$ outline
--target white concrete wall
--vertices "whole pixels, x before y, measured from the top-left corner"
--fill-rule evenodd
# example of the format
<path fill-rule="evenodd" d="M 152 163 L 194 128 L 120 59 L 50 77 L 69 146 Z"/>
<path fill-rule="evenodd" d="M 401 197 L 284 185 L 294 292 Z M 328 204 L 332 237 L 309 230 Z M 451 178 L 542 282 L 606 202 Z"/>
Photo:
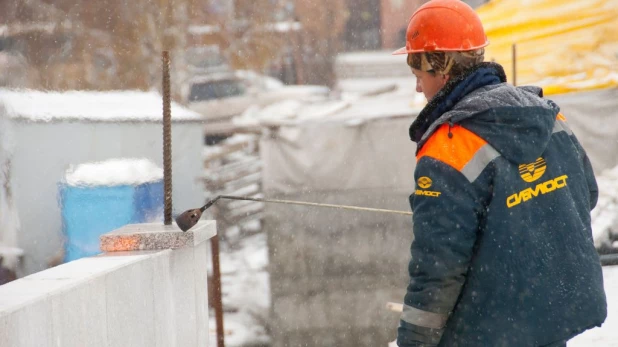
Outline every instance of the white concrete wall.
<path fill-rule="evenodd" d="M 149 347 L 153 346 L 172 347 L 208 346 L 207 264 L 209 260 L 208 242 L 200 240 L 196 245 L 173 250 L 169 249 L 154 251 L 113 252 L 68 263 L 14 281 L 0 287 L 0 347 L 80 347 L 115 346 Z M 208 234 L 206 240 L 215 234 L 215 223 L 202 224 Z"/>
<path fill-rule="evenodd" d="M 47 268 L 47 262 L 62 248 L 63 242 L 61 213 L 58 198 L 59 184 L 70 165 L 121 157 L 148 158 L 163 168 L 162 124 L 150 122 L 138 123 L 134 122 L 120 123 L 63 122 L 37 123 L 13 120 L 12 125 L 14 142 L 10 162 L 10 176 L 8 178 L 18 217 L 17 245 L 25 251 L 22 276 Z M 202 175 L 203 167 L 201 157 L 203 138 L 203 127 L 197 123 L 174 123 L 172 127 L 173 195 L 174 211 L 179 213 L 204 203 L 202 183 L 196 179 Z"/>

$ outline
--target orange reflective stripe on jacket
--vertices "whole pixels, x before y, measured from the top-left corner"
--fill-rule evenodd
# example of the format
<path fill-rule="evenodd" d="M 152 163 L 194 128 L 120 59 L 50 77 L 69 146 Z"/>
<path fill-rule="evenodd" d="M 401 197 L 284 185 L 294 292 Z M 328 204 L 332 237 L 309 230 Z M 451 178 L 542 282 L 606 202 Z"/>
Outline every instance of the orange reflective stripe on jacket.
<path fill-rule="evenodd" d="M 449 124 L 444 124 L 437 129 L 422 147 L 417 156 L 417 163 L 422 157 L 427 156 L 443 162 L 451 166 L 460 172 L 466 165 L 487 142 L 476 134 L 458 125 L 454 125 L 450 129 L 452 136 L 450 139 L 448 135 L 449 129 Z"/>

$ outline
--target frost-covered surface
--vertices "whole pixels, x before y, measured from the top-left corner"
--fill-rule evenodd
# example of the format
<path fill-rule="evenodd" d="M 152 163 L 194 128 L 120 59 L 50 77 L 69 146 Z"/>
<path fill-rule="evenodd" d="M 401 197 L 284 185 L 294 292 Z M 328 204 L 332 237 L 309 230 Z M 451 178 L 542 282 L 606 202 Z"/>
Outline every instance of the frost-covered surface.
<path fill-rule="evenodd" d="M 85 163 L 70 167 L 66 173 L 66 183 L 71 186 L 107 186 L 130 185 L 137 185 L 159 181 L 163 178 L 163 170 L 151 161 L 144 158 L 137 159 L 129 158 L 123 158 L 119 159 L 112 159 L 100 162 Z"/>
<path fill-rule="evenodd" d="M 599 197 L 597 205 L 591 214 L 592 218 L 592 228 L 596 248 L 618 248 L 617 242 L 618 238 L 618 166 L 610 170 L 606 170 L 597 176 L 597 182 L 599 189 Z"/>
<path fill-rule="evenodd" d="M 260 345 L 269 343 L 270 339 L 266 329 L 270 305 L 270 295 L 269 278 L 266 268 L 268 264 L 268 257 L 266 243 L 266 235 L 262 233 L 244 239 L 239 244 L 239 250 L 223 250 L 220 257 L 222 280 L 222 294 L 225 313 L 224 314 L 225 343 L 228 347 Z M 210 346 L 216 346 L 216 322 L 211 311 L 210 328 Z"/>
<path fill-rule="evenodd" d="M 33 121 L 47 122 L 57 120 L 112 121 L 161 121 L 163 112 L 161 95 L 156 92 L 126 91 L 111 91 L 107 92 L 85 91 L 47 92 L 35 90 L 18 90 L 0 89 L 0 104 L 5 109 L 6 115 L 12 118 L 21 118 Z M 172 103 L 171 110 L 172 119 L 178 121 L 198 121 L 202 119 L 200 115 L 176 103 Z"/>

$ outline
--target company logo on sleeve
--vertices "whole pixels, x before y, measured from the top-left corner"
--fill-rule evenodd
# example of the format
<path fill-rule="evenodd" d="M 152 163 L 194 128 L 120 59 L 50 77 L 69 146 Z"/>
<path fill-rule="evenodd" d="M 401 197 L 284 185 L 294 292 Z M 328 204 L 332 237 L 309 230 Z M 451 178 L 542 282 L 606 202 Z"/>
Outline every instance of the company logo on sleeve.
<path fill-rule="evenodd" d="M 515 206 L 528 201 L 539 196 L 551 193 L 567 186 L 568 175 L 562 175 L 538 184 L 533 188 L 530 187 L 523 190 L 508 197 L 506 201 L 507 207 L 511 208 Z M 521 178 L 525 181 L 530 183 L 535 181 L 542 177 L 546 170 L 547 164 L 543 158 L 539 158 L 533 163 L 519 165 L 519 171 Z"/>
<path fill-rule="evenodd" d="M 433 182 L 431 178 L 425 176 L 421 177 L 417 180 L 417 184 L 420 189 L 415 190 L 415 194 L 419 196 L 438 197 L 441 195 L 441 192 L 432 191 L 426 190 L 424 189 L 428 189 L 432 186 Z"/>
<path fill-rule="evenodd" d="M 423 189 L 427 189 L 430 188 L 433 182 L 429 177 L 423 176 L 424 177 L 420 177 L 417 182 L 418 186 Z"/>

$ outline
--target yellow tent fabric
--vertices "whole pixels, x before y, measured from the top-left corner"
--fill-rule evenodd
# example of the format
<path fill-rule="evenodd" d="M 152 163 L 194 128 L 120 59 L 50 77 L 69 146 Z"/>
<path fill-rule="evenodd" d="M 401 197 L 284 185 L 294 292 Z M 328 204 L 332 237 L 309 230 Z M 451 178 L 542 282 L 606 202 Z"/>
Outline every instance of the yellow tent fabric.
<path fill-rule="evenodd" d="M 512 46 L 516 43 L 516 78 L 518 86 L 534 84 L 544 87 L 545 94 L 558 94 L 576 91 L 600 89 L 618 86 L 618 0 L 494 0 L 476 9 L 482 21 L 490 42 L 486 52 L 486 60 L 494 60 L 503 65 L 510 81 L 512 81 Z"/>

